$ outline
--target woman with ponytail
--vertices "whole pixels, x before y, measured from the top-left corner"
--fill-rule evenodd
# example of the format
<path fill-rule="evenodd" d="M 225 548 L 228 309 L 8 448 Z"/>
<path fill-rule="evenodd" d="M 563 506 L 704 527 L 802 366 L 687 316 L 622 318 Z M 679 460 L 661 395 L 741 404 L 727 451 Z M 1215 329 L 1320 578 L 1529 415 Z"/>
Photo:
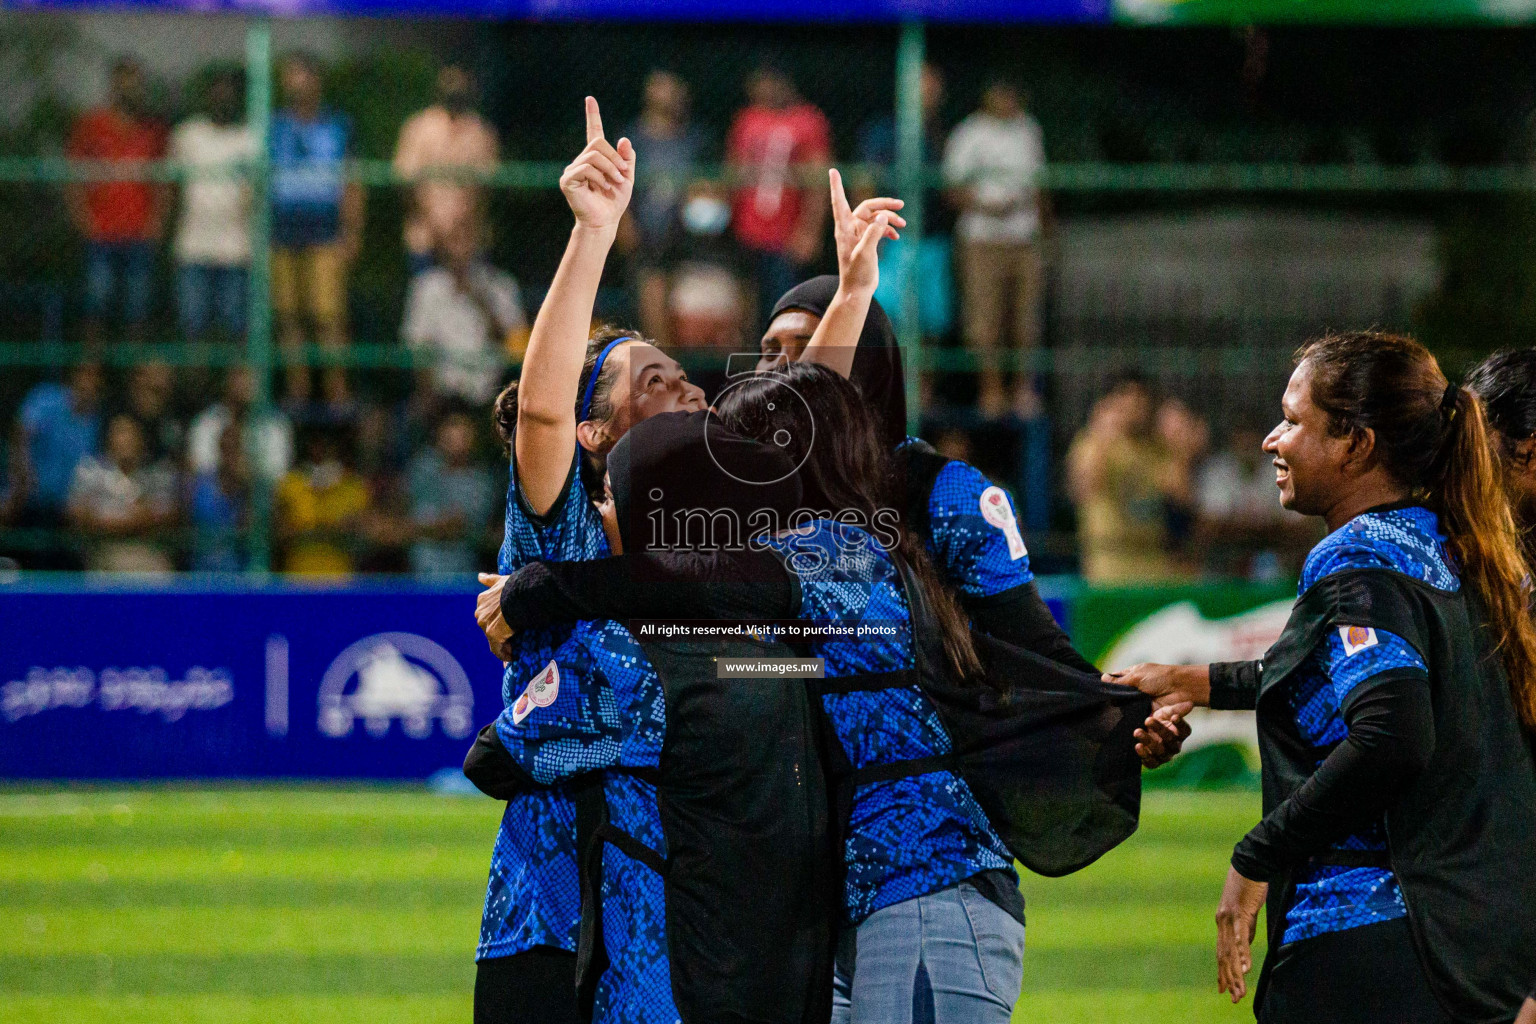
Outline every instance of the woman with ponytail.
<path fill-rule="evenodd" d="M 561 175 L 561 190 L 576 219 L 564 255 L 533 327 L 519 379 L 498 397 L 493 418 L 511 456 L 505 534 L 497 565 L 503 575 L 538 558 L 589 559 L 607 555 L 605 534 L 591 499 L 607 453 L 631 425 L 659 412 L 704 410 L 704 396 L 675 362 L 632 331 L 606 330 L 590 335 L 594 303 L 603 268 L 634 186 L 636 155 L 627 138 L 608 143 L 595 99 L 586 98 L 586 147 Z M 565 785 L 526 786 L 510 794 L 495 844 L 477 954 L 475 1024 L 564 1024 L 584 1019 L 629 1024 L 672 1024 L 678 1015 L 669 990 L 660 882 L 648 868 L 610 848 L 601 858 L 615 902 L 606 918 L 609 967 L 596 983 L 595 1008 L 578 1009 L 576 954 L 581 907 L 572 789 Z M 526 631 L 512 643 L 496 612 L 503 576 L 484 573 L 481 603 L 493 651 L 505 662 L 502 711 L 493 735 L 515 757 L 531 783 L 563 783 L 577 770 L 604 769 L 619 745 L 636 764 L 659 756 L 660 687 L 655 671 L 630 634 L 617 623 L 593 621 Z M 609 812 L 619 825 L 653 842 L 659 833 L 654 785 L 631 774 L 604 772 L 600 777 Z M 602 730 L 561 744 L 544 741 L 600 713 Z"/>
<path fill-rule="evenodd" d="M 1536 728 L 1536 633 L 1528 612 L 1530 575 L 1502 483 L 1483 403 L 1473 391 L 1449 384 L 1430 352 L 1411 339 L 1378 331 L 1328 335 L 1302 347 L 1282 402 L 1283 420 L 1264 441 L 1274 460 L 1282 506 L 1324 518 L 1330 532 L 1308 556 L 1290 622 L 1262 661 L 1191 667 L 1141 665 L 1113 677 L 1166 701 L 1256 710 L 1263 767 L 1265 817 L 1236 847 L 1217 915 L 1218 986 L 1236 1001 L 1244 995 L 1257 911 L 1268 900 L 1269 952 L 1254 1000 L 1258 1019 L 1269 1024 L 1322 1021 L 1427 1024 L 1453 1020 L 1505 1024 L 1515 1019 L 1530 989 L 1536 957 L 1536 874 L 1529 869 L 1536 838 L 1536 764 L 1529 730 Z"/>
<path fill-rule="evenodd" d="M 716 551 L 681 531 L 698 502 L 675 503 L 687 485 L 655 471 L 641 477 L 638 470 L 659 460 L 639 447 L 664 425 L 650 422 L 622 441 L 609 468 L 611 500 L 603 509 L 626 554 L 609 562 L 534 564 L 506 584 L 503 615 L 517 629 L 591 615 L 694 619 L 728 617 L 802 620 L 847 632 L 806 641 L 806 654 L 823 659 L 826 682 L 821 697 L 839 775 L 851 779 L 840 814 L 844 835 L 842 907 L 848 950 L 841 956 L 833 1021 L 891 1024 L 918 1019 L 1006 1024 L 1020 989 L 1024 940 L 1023 903 L 1011 854 L 951 761 L 952 739 L 918 680 L 926 667 L 955 679 L 975 679 L 981 668 L 959 606 L 938 580 L 923 550 L 887 502 L 890 454 L 856 386 L 824 367 L 799 363 L 731 385 L 716 403 L 724 428 L 786 454 L 798 473 L 803 506 L 747 547 L 720 541 Z M 668 452 L 670 474 L 688 474 L 717 456 L 701 441 Z M 754 580 L 759 590 L 750 613 L 715 596 L 721 580 Z M 751 497 L 752 486 L 726 522 L 752 521 L 762 513 Z M 669 529 L 681 534 L 666 544 L 638 540 Z M 844 964 L 856 956 L 860 967 L 853 985 Z M 917 627 L 917 608 L 925 610 L 926 629 Z"/>
<path fill-rule="evenodd" d="M 1502 467 L 1505 489 L 1520 533 L 1527 564 L 1536 564 L 1532 557 L 1536 542 L 1536 349 L 1502 350 L 1487 358 L 1468 374 L 1466 384 L 1483 402 L 1497 459 Z M 1524 1006 L 1517 1024 L 1536 1024 L 1536 991 Z"/>

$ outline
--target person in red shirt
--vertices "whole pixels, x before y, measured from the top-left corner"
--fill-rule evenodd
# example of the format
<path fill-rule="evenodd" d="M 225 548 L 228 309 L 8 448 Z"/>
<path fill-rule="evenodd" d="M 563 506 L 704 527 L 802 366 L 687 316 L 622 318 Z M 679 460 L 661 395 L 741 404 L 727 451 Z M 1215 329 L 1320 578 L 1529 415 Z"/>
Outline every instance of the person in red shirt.
<path fill-rule="evenodd" d="M 758 313 L 766 313 L 780 296 L 804 278 L 820 250 L 827 209 L 823 184 L 831 155 L 830 128 L 824 113 L 801 97 L 787 74 L 773 67 L 764 66 L 755 70 L 745 85 L 750 104 L 737 114 L 727 139 L 727 161 L 738 185 L 734 197 L 732 223 L 735 236 L 756 264 L 759 293 Z"/>
<path fill-rule="evenodd" d="M 85 319 L 86 341 L 99 344 L 115 296 L 120 301 L 124 331 L 128 340 L 141 341 L 150 310 L 156 241 L 161 236 L 165 206 L 164 186 L 148 181 L 112 180 L 70 184 L 65 192 L 72 220 L 86 242 Z M 165 153 L 167 138 L 165 127 L 148 115 L 144 71 L 133 58 L 122 58 L 112 67 L 110 103 L 87 112 L 74 123 L 66 153 L 74 160 L 109 162 L 158 161 Z"/>

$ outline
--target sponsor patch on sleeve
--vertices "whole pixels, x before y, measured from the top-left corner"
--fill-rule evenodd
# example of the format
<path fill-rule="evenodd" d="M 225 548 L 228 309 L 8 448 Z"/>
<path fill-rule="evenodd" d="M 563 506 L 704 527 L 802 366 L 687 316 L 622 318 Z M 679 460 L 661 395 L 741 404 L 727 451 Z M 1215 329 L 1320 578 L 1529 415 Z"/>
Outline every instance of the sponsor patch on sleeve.
<path fill-rule="evenodd" d="M 535 707 L 548 707 L 556 700 L 559 690 L 559 673 L 556 661 L 552 660 L 528 682 L 523 692 L 513 704 L 513 725 L 519 724 L 530 715 Z"/>
<path fill-rule="evenodd" d="M 986 488 L 980 496 L 980 511 L 984 520 L 991 525 L 1003 531 L 1008 544 L 1010 559 L 1016 560 L 1027 555 L 1027 550 L 1006 492 L 1001 488 L 994 485 Z"/>
<path fill-rule="evenodd" d="M 1360 651 L 1378 644 L 1377 634 L 1374 628 L 1358 626 L 1339 626 L 1339 631 L 1343 644 L 1346 657 L 1353 656 Z"/>

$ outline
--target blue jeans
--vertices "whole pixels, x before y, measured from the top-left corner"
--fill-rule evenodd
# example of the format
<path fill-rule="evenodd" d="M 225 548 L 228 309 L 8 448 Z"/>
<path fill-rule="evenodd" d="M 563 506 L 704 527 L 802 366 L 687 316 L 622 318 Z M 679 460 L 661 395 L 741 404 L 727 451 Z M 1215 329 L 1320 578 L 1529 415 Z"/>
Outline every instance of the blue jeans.
<path fill-rule="evenodd" d="M 956 886 L 880 909 L 844 935 L 839 949 L 831 1024 L 1008 1024 L 1022 984 L 1024 926 L 965 882 Z"/>
<path fill-rule="evenodd" d="M 229 338 L 239 338 L 244 332 L 246 308 L 247 271 L 244 267 L 189 263 L 178 264 L 176 287 L 180 328 L 187 339 L 202 338 L 214 321 Z"/>
<path fill-rule="evenodd" d="M 120 300 L 124 325 L 142 325 L 149 316 L 152 294 L 155 252 L 153 243 L 147 240 L 122 242 L 88 242 L 86 249 L 85 312 L 93 318 L 104 319 L 110 313 L 114 296 Z"/>

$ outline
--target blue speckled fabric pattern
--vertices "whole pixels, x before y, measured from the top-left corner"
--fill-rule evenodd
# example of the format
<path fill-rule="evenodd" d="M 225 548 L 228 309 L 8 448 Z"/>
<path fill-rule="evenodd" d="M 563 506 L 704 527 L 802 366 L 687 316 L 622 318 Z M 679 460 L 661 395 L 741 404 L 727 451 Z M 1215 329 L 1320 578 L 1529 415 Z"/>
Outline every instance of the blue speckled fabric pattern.
<path fill-rule="evenodd" d="M 545 706 L 532 706 L 520 722 L 510 707 L 497 721 L 498 732 L 510 754 L 539 782 L 559 784 L 586 772 L 601 771 L 611 822 L 664 855 L 665 848 L 654 787 L 614 768 L 657 768 L 665 731 L 665 697 L 658 675 L 633 637 L 623 626 L 611 621 L 583 621 L 555 654 L 563 675 L 553 700 Z M 665 928 L 663 880 L 657 873 L 609 846 L 604 849 L 603 938 L 610 963 L 599 984 L 593 1015 L 596 1024 L 674 1024 L 678 1017 L 671 995 Z"/>
<path fill-rule="evenodd" d="M 1013 557 L 1004 528 L 988 521 L 982 514 L 982 502 L 989 492 L 1002 492 L 974 467 L 959 460 L 946 464 L 936 477 L 929 501 L 930 533 L 928 548 L 940 573 L 960 593 L 984 597 L 1004 592 L 1029 583 L 1034 579 L 1026 552 Z M 1009 515 L 1013 515 L 1011 499 L 1006 493 L 1001 493 Z"/>
<path fill-rule="evenodd" d="M 1342 627 L 1331 629 L 1291 679 L 1287 696 L 1301 735 L 1316 748 L 1318 764 L 1347 734 L 1341 707 L 1354 687 L 1393 669 L 1427 672 L 1425 661 L 1407 640 L 1383 630 Z M 1435 514 L 1420 506 L 1361 514 L 1321 541 L 1308 557 L 1299 587 L 1301 593 L 1331 573 L 1360 568 L 1380 568 L 1399 572 L 1448 592 L 1461 586 L 1448 558 Z M 1298 872 L 1296 893 L 1287 915 L 1286 942 L 1403 917 L 1407 911 L 1394 873 L 1385 868 L 1309 865 Z M 1386 850 L 1384 824 L 1378 820 L 1336 845 L 1339 850 Z"/>
<path fill-rule="evenodd" d="M 554 789 L 522 795 L 508 803 L 492 852 L 489 881 L 476 959 L 511 956 L 540 944 L 574 950 L 580 911 L 579 885 L 575 861 L 574 808 L 564 790 Z M 606 537 L 577 472 L 554 515 L 541 523 L 528 514 L 517 492 L 515 466 L 509 475 L 503 542 L 498 557 L 498 571 L 506 574 L 536 559 L 590 559 L 608 555 Z M 517 637 L 514 660 L 505 668 L 502 687 L 504 706 L 510 706 L 529 679 L 545 667 L 573 634 L 570 625 L 529 630 Z M 576 668 L 562 664 L 562 678 L 576 678 Z"/>
<path fill-rule="evenodd" d="M 593 1019 L 600 1024 L 676 1024 L 679 1018 L 672 996 L 665 927 L 665 899 L 661 876 L 644 864 L 633 860 L 610 844 L 603 849 L 603 938 L 610 963 L 597 988 Z M 662 854 L 666 852 L 653 785 L 629 775 L 610 772 L 605 780 L 611 823 Z"/>
<path fill-rule="evenodd" d="M 987 869 L 1011 869 L 1012 859 L 963 780 L 951 772 L 943 771 L 864 786 L 856 792 L 850 834 L 846 843 L 847 876 L 845 906 L 847 921 L 854 925 L 878 909 L 939 890 Z M 895 636 L 853 642 L 812 641 L 813 653 L 825 659 L 828 678 L 914 668 L 909 614 L 896 566 L 872 535 L 854 526 L 819 520 L 769 541 L 799 576 L 802 590 L 801 618 L 812 622 L 895 626 Z M 934 709 L 917 687 L 825 695 L 823 702 L 850 762 L 855 768 L 948 753 L 952 744 Z"/>

